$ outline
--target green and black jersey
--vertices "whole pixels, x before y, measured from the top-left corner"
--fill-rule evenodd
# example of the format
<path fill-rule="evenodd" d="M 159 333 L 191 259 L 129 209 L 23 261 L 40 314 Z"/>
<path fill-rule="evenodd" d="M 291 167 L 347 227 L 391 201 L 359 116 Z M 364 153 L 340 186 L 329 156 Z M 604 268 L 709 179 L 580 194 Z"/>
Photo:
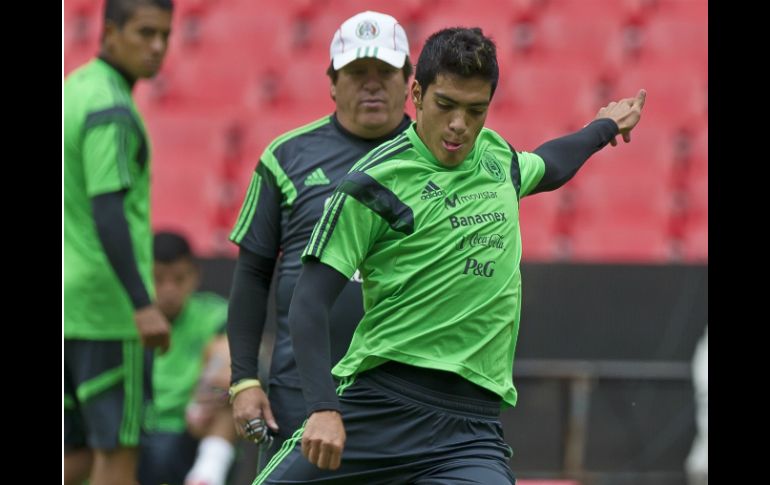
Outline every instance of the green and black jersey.
<path fill-rule="evenodd" d="M 92 212 L 91 198 L 103 194 L 125 190 L 125 213 L 140 275 L 150 295 L 154 294 L 152 275 L 152 235 L 150 223 L 150 147 L 143 121 L 132 99 L 130 85 L 120 73 L 101 59 L 95 59 L 68 76 L 64 83 L 63 98 L 64 151 L 63 186 L 64 223 L 63 262 L 64 338 L 103 340 L 137 338 L 137 331 L 133 318 L 134 310 L 128 295 L 110 264 L 97 234 Z"/>
<path fill-rule="evenodd" d="M 172 323 L 171 332 L 172 345 L 166 353 L 155 356 L 153 366 L 153 401 L 146 416 L 145 429 L 149 431 L 174 432 L 182 432 L 186 429 L 185 410 L 193 396 L 203 368 L 203 353 L 207 345 L 216 334 L 223 333 L 227 315 L 227 301 L 217 294 L 202 292 L 191 295 L 180 313 Z"/>
<path fill-rule="evenodd" d="M 270 376 L 271 384 L 300 388 L 288 323 L 288 311 L 295 285 L 301 269 L 300 255 L 335 188 L 359 159 L 378 145 L 398 135 L 408 128 L 410 120 L 406 115 L 394 131 L 379 139 L 363 139 L 348 132 L 332 114 L 279 136 L 264 150 L 256 167 L 238 219 L 230 236 L 231 240 L 240 246 L 264 258 L 275 259 L 282 254 L 277 267 L 278 277 L 276 292 L 277 327 Z M 360 280 L 351 273 L 351 279 L 332 310 L 331 322 L 332 357 L 337 361 L 345 352 L 353 332 L 363 314 Z"/>
<path fill-rule="evenodd" d="M 446 168 L 439 163 L 417 135 L 413 125 L 404 134 L 376 148 L 357 163 L 335 191 L 303 254 L 303 260 L 314 257 L 349 277 L 360 269 L 363 281 L 365 315 L 354 334 L 348 352 L 332 371 L 338 379 L 370 369 L 388 360 L 457 373 L 472 382 L 501 396 L 508 405 L 516 405 L 516 391 L 511 380 L 521 304 L 519 199 L 531 193 L 543 176 L 546 164 L 537 154 L 516 151 L 494 131 L 484 128 L 467 158 L 456 168 Z"/>

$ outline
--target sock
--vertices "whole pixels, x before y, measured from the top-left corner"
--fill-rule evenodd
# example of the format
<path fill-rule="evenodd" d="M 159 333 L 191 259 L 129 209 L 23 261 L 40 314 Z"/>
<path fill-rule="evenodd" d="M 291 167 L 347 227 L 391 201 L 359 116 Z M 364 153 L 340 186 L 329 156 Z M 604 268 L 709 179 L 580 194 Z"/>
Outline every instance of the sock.
<path fill-rule="evenodd" d="M 216 436 L 208 436 L 201 441 L 199 445 L 196 460 L 192 468 L 186 477 L 186 484 L 195 485 L 224 485 L 227 475 L 227 473 L 234 458 L 234 448 L 232 444 L 223 438 Z"/>

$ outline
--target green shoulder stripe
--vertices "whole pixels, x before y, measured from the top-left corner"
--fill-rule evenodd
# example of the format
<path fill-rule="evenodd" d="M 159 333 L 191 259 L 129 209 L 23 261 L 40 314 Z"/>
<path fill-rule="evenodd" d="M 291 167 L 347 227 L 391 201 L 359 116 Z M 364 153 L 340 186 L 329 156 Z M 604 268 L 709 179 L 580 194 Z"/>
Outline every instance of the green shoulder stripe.
<path fill-rule="evenodd" d="M 285 172 L 271 150 L 267 149 L 263 154 L 259 163 L 275 177 L 276 184 L 280 189 L 283 195 L 282 206 L 291 206 L 296 198 L 297 196 L 297 190 L 294 184 Z"/>
<path fill-rule="evenodd" d="M 330 123 L 331 121 L 331 117 L 327 115 L 325 117 L 310 123 L 287 132 L 279 136 L 268 145 L 267 150 L 274 151 L 282 144 L 291 139 L 313 130 Z"/>
<path fill-rule="evenodd" d="M 275 151 L 284 143 L 303 134 L 310 132 L 331 122 L 331 116 L 326 116 L 314 122 L 313 122 L 288 132 L 278 137 L 266 148 L 261 157 L 260 162 L 275 178 L 277 184 L 283 194 L 284 198 L 283 205 L 287 206 L 291 206 L 296 198 L 297 194 L 296 188 L 281 166 L 274 154 Z"/>
<path fill-rule="evenodd" d="M 259 173 L 255 170 L 248 188 L 246 196 L 234 228 L 229 237 L 229 239 L 237 244 L 240 244 L 256 211 L 257 204 L 261 187 L 261 182 L 262 178 Z"/>

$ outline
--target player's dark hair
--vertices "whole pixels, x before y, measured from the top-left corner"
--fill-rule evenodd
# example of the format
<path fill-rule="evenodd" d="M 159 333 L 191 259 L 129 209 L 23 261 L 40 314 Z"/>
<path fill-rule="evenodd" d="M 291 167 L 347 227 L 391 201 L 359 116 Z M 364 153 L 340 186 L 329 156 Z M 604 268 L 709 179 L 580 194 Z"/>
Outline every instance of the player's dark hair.
<path fill-rule="evenodd" d="M 154 257 L 155 261 L 163 263 L 172 263 L 184 258 L 194 260 L 191 248 L 186 238 L 180 234 L 168 231 L 161 231 L 154 235 L 153 245 Z"/>
<path fill-rule="evenodd" d="M 164 10 L 173 11 L 173 0 L 106 0 L 104 10 L 104 20 L 112 22 L 122 28 L 134 13 L 137 8 L 141 6 L 154 6 Z"/>
<path fill-rule="evenodd" d="M 441 30 L 431 35 L 427 40 L 422 50 L 417 63 L 415 79 L 420 85 L 424 94 L 430 84 L 434 82 L 439 74 L 451 74 L 466 78 L 479 77 L 491 83 L 491 89 L 490 100 L 494 93 L 499 79 L 499 68 L 496 55 L 496 47 L 491 38 L 484 36 L 481 28 L 469 28 L 455 27 Z"/>

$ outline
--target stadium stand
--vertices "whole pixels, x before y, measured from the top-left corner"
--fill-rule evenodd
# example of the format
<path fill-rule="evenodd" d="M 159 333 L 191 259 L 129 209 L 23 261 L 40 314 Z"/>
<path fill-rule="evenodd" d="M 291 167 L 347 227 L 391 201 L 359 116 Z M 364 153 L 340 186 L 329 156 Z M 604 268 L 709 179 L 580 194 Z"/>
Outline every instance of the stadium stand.
<path fill-rule="evenodd" d="M 708 77 L 707 2 L 700 0 L 518 0 L 507 2 L 444 0 L 376 0 L 366 7 L 400 17 L 411 38 L 412 61 L 416 62 L 422 42 L 431 32 L 451 24 L 480 25 L 497 40 L 502 76 L 486 125 L 503 134 L 519 150 L 532 150 L 548 139 L 583 126 L 608 99 L 634 94 L 641 86 L 649 91 L 645 117 L 630 145 L 603 151 L 588 163 L 564 194 L 538 196 L 522 203 L 524 259 L 545 260 L 665 262 L 671 260 L 702 261 L 708 258 Z M 137 88 L 137 99 L 147 121 L 155 148 L 154 218 L 156 225 L 177 224 L 191 234 L 197 251 L 204 255 L 223 252 L 217 240 L 231 211 L 228 193 L 244 191 L 264 144 L 283 131 L 318 118 L 332 109 L 325 72 L 328 62 L 327 31 L 362 7 L 355 0 L 179 0 L 170 53 L 159 78 Z M 100 1 L 66 0 L 63 13 L 64 75 L 96 54 L 101 26 Z M 224 131 L 234 123 L 243 129 L 243 145 L 236 161 L 224 162 Z"/>

